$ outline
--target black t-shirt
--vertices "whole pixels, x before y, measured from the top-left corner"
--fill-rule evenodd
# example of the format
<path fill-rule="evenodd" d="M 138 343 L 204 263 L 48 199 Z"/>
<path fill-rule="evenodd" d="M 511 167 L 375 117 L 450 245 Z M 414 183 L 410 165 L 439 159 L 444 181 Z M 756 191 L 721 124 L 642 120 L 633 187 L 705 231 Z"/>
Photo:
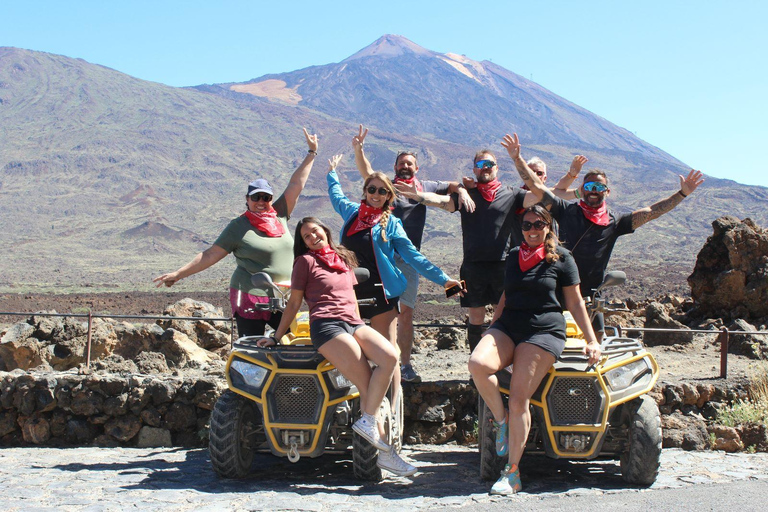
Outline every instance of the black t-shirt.
<path fill-rule="evenodd" d="M 422 241 L 422 237 L 425 225 L 427 206 L 412 200 L 398 196 L 393 204 L 394 208 L 392 214 L 401 220 L 406 234 L 416 248 L 420 250 Z M 443 195 L 447 193 L 449 189 L 449 183 L 438 181 L 421 181 L 424 192 L 435 193 Z"/>
<path fill-rule="evenodd" d="M 463 241 L 463 258 L 465 262 L 504 261 L 510 248 L 510 236 L 516 223 L 517 211 L 523 206 L 526 191 L 516 187 L 504 186 L 499 189 L 493 202 L 489 203 L 485 200 L 477 189 L 466 190 L 477 206 L 473 213 L 468 213 L 464 209 L 460 209 Z M 458 209 L 458 194 L 451 194 L 454 204 Z M 521 229 L 518 223 L 517 230 Z"/>
<path fill-rule="evenodd" d="M 367 298 L 373 295 L 373 290 L 375 290 L 375 285 L 381 283 L 381 280 L 376 262 L 371 235 L 371 229 L 366 229 L 358 232 L 351 236 L 347 234 L 349 226 L 354 225 L 357 219 L 357 215 L 354 215 L 344 227 L 344 231 L 341 238 L 342 245 L 355 253 L 358 261 L 358 266 L 369 270 L 370 276 L 367 280 L 362 283 L 356 284 L 354 288 L 359 298 Z"/>
<path fill-rule="evenodd" d="M 579 284 L 579 273 L 573 257 L 570 252 L 559 246 L 557 250 L 560 259 L 549 264 L 545 259 L 524 273 L 519 266 L 519 247 L 515 247 L 509 252 L 505 268 L 505 314 L 510 316 L 515 323 L 521 325 L 523 330 L 545 331 L 559 329 L 564 324 L 563 315 L 564 304 L 562 296 L 562 288 Z"/>
<path fill-rule="evenodd" d="M 584 297 L 589 296 L 602 282 L 615 243 L 619 236 L 633 233 L 632 224 L 632 213 L 617 216 L 609 210 L 610 223 L 606 226 L 599 226 L 586 219 L 578 203 L 570 203 L 559 217 L 560 238 L 564 247 L 571 251 L 578 267 L 582 283 L 581 292 Z"/>

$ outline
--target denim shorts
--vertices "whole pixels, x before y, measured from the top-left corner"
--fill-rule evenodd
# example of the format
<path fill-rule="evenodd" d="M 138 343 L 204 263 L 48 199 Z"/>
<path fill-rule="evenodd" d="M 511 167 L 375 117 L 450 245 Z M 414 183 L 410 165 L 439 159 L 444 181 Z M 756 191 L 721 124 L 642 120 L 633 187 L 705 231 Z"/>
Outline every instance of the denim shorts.
<path fill-rule="evenodd" d="M 341 334 L 348 334 L 353 335 L 356 330 L 366 324 L 351 324 L 342 320 L 326 319 L 321 318 L 311 322 L 310 327 L 310 334 L 313 345 L 318 350 L 322 345 Z"/>
<path fill-rule="evenodd" d="M 415 310 L 418 292 L 420 275 L 413 267 L 408 264 L 397 254 L 395 258 L 396 265 L 401 272 L 403 273 L 407 280 L 407 286 L 405 290 L 399 297 L 400 303 Z"/>

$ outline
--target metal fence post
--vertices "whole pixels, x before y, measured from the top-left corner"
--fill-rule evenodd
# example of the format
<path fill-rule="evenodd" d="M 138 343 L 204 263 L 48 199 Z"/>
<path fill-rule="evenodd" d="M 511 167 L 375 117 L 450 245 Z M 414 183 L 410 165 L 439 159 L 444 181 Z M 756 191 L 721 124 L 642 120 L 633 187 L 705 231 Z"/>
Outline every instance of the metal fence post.
<path fill-rule="evenodd" d="M 89 308 L 88 315 L 88 327 L 87 336 L 86 359 L 86 369 L 88 370 L 90 369 L 91 355 L 92 333 L 92 312 Z"/>
<path fill-rule="evenodd" d="M 720 378 L 727 378 L 727 359 L 729 340 L 729 333 L 727 327 L 722 327 L 719 335 L 717 340 L 720 344 L 721 357 L 720 364 Z"/>

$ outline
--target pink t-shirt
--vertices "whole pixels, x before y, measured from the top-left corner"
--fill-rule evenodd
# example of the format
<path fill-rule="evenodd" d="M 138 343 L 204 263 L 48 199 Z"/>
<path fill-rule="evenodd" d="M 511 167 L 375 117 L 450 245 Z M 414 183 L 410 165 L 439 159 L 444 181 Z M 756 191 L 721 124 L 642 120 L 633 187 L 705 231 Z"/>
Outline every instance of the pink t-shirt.
<path fill-rule="evenodd" d="M 357 281 L 352 271 L 343 272 L 332 270 L 309 253 L 298 257 L 294 262 L 290 288 L 304 291 L 304 299 L 310 308 L 310 321 L 321 319 L 341 320 L 353 325 L 358 325 L 363 323 L 357 313 L 356 295 L 353 288 Z"/>

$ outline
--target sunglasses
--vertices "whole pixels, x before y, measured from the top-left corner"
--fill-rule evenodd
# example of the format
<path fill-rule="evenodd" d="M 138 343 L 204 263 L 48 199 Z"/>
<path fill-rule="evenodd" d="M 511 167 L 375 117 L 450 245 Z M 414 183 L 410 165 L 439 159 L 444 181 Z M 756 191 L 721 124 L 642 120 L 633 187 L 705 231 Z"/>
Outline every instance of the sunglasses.
<path fill-rule="evenodd" d="M 491 160 L 480 160 L 475 163 L 475 168 L 480 169 L 491 169 L 496 166 L 496 162 Z"/>
<path fill-rule="evenodd" d="M 366 188 L 367 192 L 372 195 L 377 193 L 384 196 L 389 194 L 389 190 L 388 189 L 383 187 L 379 188 L 376 187 L 372 185 Z"/>
<path fill-rule="evenodd" d="M 272 200 L 273 196 L 269 194 L 263 193 L 256 193 L 250 195 L 251 200 L 255 202 L 260 201 L 269 202 Z"/>
<path fill-rule="evenodd" d="M 607 185 L 599 182 L 588 182 L 583 185 L 584 190 L 588 192 L 604 192 L 608 190 Z"/>
<path fill-rule="evenodd" d="M 549 225 L 545 222 L 540 220 L 538 220 L 532 223 L 528 221 L 522 221 L 522 231 L 528 231 L 533 228 L 538 231 L 542 230 Z"/>

